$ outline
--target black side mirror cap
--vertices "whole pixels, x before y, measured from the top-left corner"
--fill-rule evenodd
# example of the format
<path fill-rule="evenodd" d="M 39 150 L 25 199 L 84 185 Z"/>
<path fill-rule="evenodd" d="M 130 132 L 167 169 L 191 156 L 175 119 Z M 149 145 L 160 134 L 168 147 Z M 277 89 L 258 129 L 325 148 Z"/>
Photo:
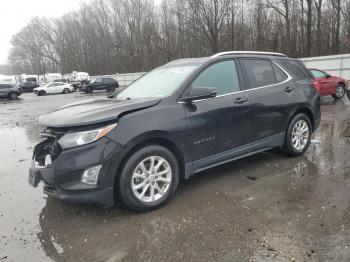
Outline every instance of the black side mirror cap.
<path fill-rule="evenodd" d="M 214 88 L 210 87 L 197 87 L 195 88 L 191 88 L 190 92 L 182 98 L 182 101 L 186 103 L 190 103 L 196 100 L 200 100 L 205 99 L 216 97 L 217 93 L 217 92 Z"/>

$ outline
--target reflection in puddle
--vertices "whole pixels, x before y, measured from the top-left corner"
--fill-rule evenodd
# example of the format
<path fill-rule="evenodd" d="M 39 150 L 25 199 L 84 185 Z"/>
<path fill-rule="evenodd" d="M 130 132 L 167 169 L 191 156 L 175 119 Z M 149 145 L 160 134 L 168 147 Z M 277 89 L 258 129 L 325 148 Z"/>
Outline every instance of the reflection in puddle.
<path fill-rule="evenodd" d="M 29 257 L 34 261 L 45 261 L 49 260 L 41 247 L 40 243 L 36 237 L 40 230 L 38 218 L 41 210 L 45 204 L 45 200 L 41 191 L 32 189 L 27 182 L 28 169 L 31 163 L 32 146 L 36 141 L 28 138 L 25 128 L 15 127 L 17 128 L 0 129 L 0 143 L 1 147 L 0 154 L 0 176 L 1 180 L 0 187 L 0 195 L 1 199 L 0 204 L 0 258 L 7 256 L 8 261 L 24 261 Z"/>

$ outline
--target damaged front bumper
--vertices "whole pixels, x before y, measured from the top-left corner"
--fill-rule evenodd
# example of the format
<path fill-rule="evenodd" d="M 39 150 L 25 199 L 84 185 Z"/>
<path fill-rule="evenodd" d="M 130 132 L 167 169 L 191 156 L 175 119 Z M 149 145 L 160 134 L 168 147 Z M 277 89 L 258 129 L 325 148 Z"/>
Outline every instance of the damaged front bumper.
<path fill-rule="evenodd" d="M 80 202 L 97 203 L 105 205 L 114 205 L 114 183 L 116 174 L 123 157 L 123 146 L 107 138 L 103 138 L 95 142 L 82 146 L 66 150 L 62 150 L 54 137 L 49 137 L 34 147 L 32 165 L 29 171 L 29 183 L 36 188 L 40 182 L 44 182 L 44 193 L 62 200 L 72 202 Z M 82 182 L 82 177 L 85 171 L 96 166 L 100 166 L 98 176 L 97 183 L 93 185 Z"/>

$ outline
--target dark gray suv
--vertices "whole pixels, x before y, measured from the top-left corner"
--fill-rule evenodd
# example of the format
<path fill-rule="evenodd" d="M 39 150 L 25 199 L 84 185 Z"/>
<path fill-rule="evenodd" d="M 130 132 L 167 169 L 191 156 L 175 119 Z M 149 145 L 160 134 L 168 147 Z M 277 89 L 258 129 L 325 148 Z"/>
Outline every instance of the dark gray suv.
<path fill-rule="evenodd" d="M 29 181 L 35 187 L 40 181 L 44 181 L 44 192 L 54 197 L 67 201 L 101 203 L 107 205 L 112 205 L 119 200 L 129 208 L 140 211 L 155 208 L 164 203 L 174 194 L 181 178 L 186 179 L 199 172 L 209 168 L 273 148 L 279 148 L 289 156 L 298 156 L 304 153 L 309 146 L 312 133 L 316 130 L 320 122 L 320 98 L 313 84 L 312 77 L 301 61 L 289 58 L 282 54 L 249 52 L 225 52 L 210 57 L 176 60 L 157 68 L 140 78 L 111 98 L 83 101 L 61 107 L 39 118 L 39 122 L 43 127 L 42 135 L 45 139 L 34 148 L 33 165 L 30 170 Z"/>
<path fill-rule="evenodd" d="M 0 98 L 7 98 L 11 100 L 17 99 L 21 94 L 21 88 L 15 85 L 4 83 L 0 83 Z"/>

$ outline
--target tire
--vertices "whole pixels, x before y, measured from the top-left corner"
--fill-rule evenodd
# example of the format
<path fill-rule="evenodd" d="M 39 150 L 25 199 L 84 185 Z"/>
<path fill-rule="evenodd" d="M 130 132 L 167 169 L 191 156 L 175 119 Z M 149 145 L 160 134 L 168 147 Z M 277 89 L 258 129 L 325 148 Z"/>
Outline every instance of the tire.
<path fill-rule="evenodd" d="M 289 124 L 287 131 L 283 148 L 283 152 L 284 152 L 290 156 L 295 157 L 304 154 L 311 142 L 312 128 L 311 121 L 307 115 L 301 113 L 293 117 Z M 298 148 L 298 142 L 300 146 Z M 302 130 L 307 130 L 305 131 Z"/>
<path fill-rule="evenodd" d="M 117 89 L 115 87 L 111 87 L 106 90 L 109 92 L 113 92 Z"/>
<path fill-rule="evenodd" d="M 340 99 L 343 98 L 346 92 L 345 87 L 343 84 L 338 84 L 337 86 L 336 93 L 331 95 L 333 96 L 332 97 L 336 99 Z"/>
<path fill-rule="evenodd" d="M 38 96 L 42 96 L 46 95 L 46 92 L 42 90 L 38 92 Z"/>
<path fill-rule="evenodd" d="M 63 91 L 64 94 L 66 94 L 70 93 L 70 90 L 67 88 L 66 87 Z"/>
<path fill-rule="evenodd" d="M 175 192 L 179 182 L 179 165 L 177 160 L 173 153 L 164 147 L 156 145 L 149 145 L 137 150 L 128 158 L 123 167 L 119 177 L 116 181 L 115 191 L 120 201 L 129 209 L 139 212 L 151 210 L 157 208 L 166 202 Z M 165 160 L 158 169 L 158 172 L 146 174 L 140 167 L 142 162 L 144 163 L 144 170 L 149 171 L 152 159 L 153 158 L 156 167 L 160 160 Z M 157 187 L 162 190 L 162 189 L 166 192 L 157 191 Z M 166 174 L 161 175 L 157 175 L 165 172 L 170 169 Z M 142 184 L 141 188 L 137 189 L 136 187 Z M 152 190 L 154 196 L 152 200 Z"/>
<path fill-rule="evenodd" d="M 85 92 L 86 93 L 92 93 L 93 91 L 91 87 L 88 87 Z"/>
<path fill-rule="evenodd" d="M 10 100 L 14 100 L 18 99 L 18 94 L 14 92 L 10 92 L 8 96 Z"/>

